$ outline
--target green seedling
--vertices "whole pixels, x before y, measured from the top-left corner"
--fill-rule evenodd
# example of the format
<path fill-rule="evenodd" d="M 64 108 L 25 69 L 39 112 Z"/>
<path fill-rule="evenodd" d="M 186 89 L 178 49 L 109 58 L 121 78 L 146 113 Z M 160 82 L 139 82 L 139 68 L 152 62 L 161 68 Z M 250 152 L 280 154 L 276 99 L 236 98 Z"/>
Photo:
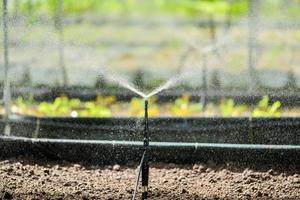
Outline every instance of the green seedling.
<path fill-rule="evenodd" d="M 277 101 L 272 104 L 269 103 L 269 97 L 267 96 L 263 96 L 263 97 L 259 103 L 257 105 L 252 112 L 252 116 L 255 117 L 280 117 L 281 114 L 280 110 L 279 110 L 281 106 L 281 102 L 279 101 Z"/>
<path fill-rule="evenodd" d="M 108 117 L 112 116 L 112 114 L 109 108 L 103 106 L 97 105 L 93 102 L 86 102 L 85 105 L 85 109 L 78 111 L 78 116 L 83 117 L 93 116 L 94 117 Z"/>
<path fill-rule="evenodd" d="M 190 101 L 190 97 L 187 95 L 185 95 L 180 98 L 176 99 L 175 104 L 174 103 L 171 107 L 171 112 L 176 116 L 187 116 L 201 111 L 202 109 L 202 105 L 199 103 L 191 103 Z"/>
<path fill-rule="evenodd" d="M 245 112 L 247 110 L 247 106 L 245 105 L 236 105 L 233 99 L 230 99 L 226 100 L 222 100 L 219 107 L 221 112 L 223 116 L 227 117 L 234 116 L 238 116 Z"/>
<path fill-rule="evenodd" d="M 144 99 L 134 97 L 134 98 L 131 99 L 130 104 L 130 109 L 129 113 L 134 116 L 143 116 L 144 114 Z M 155 97 L 150 97 L 152 98 L 148 99 L 151 105 L 148 109 L 148 114 L 150 117 L 154 117 L 158 115 L 159 115 L 159 108 L 157 104 L 155 103 L 156 99 Z"/>

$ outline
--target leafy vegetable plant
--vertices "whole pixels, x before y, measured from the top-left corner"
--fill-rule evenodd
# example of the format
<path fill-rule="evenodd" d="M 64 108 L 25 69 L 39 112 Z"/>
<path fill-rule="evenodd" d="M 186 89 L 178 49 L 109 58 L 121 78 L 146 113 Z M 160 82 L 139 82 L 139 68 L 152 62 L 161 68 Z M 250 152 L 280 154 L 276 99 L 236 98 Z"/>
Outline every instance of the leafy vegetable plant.
<path fill-rule="evenodd" d="M 263 97 L 259 103 L 257 105 L 252 112 L 252 116 L 255 117 L 271 117 L 275 116 L 276 117 L 280 117 L 281 113 L 279 110 L 281 106 L 281 105 L 280 101 L 277 101 L 272 104 L 269 103 L 269 97 L 267 96 L 263 96 Z"/>
<path fill-rule="evenodd" d="M 236 105 L 233 99 L 230 99 L 226 100 L 222 100 L 219 107 L 222 114 L 222 115 L 227 117 L 230 116 L 238 116 L 245 112 L 247 110 L 247 106 L 245 105 Z"/>
<path fill-rule="evenodd" d="M 110 97 L 102 97 L 98 96 L 96 101 L 81 102 L 79 99 L 70 99 L 66 97 L 57 97 L 53 103 L 45 102 L 40 103 L 37 107 L 37 111 L 45 115 L 54 116 L 67 116 L 78 117 L 82 116 L 87 117 L 87 116 L 102 117 L 109 117 L 112 115 L 110 110 L 108 106 L 109 105 L 114 101 L 114 98 Z"/>
<path fill-rule="evenodd" d="M 144 110 L 144 100 L 140 98 L 132 98 L 130 102 L 130 114 L 134 116 L 143 116 L 145 111 Z M 155 102 L 156 99 L 153 97 L 149 99 L 150 102 L 148 103 L 152 106 L 149 106 L 148 110 L 148 114 L 151 118 L 152 117 L 159 115 L 159 110 L 158 106 Z"/>
<path fill-rule="evenodd" d="M 200 112 L 202 109 L 202 105 L 199 103 L 191 103 L 190 100 L 190 96 L 186 95 L 184 95 L 180 98 L 176 99 L 175 104 L 174 103 L 171 107 L 171 112 L 176 116 L 186 116 L 190 115 L 194 113 Z"/>
<path fill-rule="evenodd" d="M 11 108 L 13 113 L 42 116 L 60 116 L 83 117 L 98 117 L 125 116 L 138 116 L 140 117 L 144 115 L 144 100 L 140 98 L 132 98 L 130 102 L 118 102 L 115 96 L 99 96 L 94 100 L 88 101 L 82 101 L 78 99 L 70 99 L 67 97 L 58 97 L 52 102 L 35 102 L 32 97 L 26 100 L 20 97 L 14 102 Z M 206 114 L 204 114 L 200 103 L 195 103 L 190 101 L 190 95 L 184 95 L 172 103 L 158 104 L 157 105 L 155 96 L 149 99 L 150 103 L 148 112 L 149 116 L 154 117 L 161 115 L 174 116 L 198 116 L 209 115 L 214 116 L 219 115 L 227 117 L 248 116 L 249 114 L 254 117 L 279 117 L 281 114 L 280 110 L 281 104 L 278 100 L 272 104 L 270 104 L 268 96 L 264 96 L 252 111 L 247 105 L 238 105 L 231 99 L 223 99 L 219 105 L 212 104 L 206 108 Z M 3 109 L 0 108 L 1 113 Z"/>

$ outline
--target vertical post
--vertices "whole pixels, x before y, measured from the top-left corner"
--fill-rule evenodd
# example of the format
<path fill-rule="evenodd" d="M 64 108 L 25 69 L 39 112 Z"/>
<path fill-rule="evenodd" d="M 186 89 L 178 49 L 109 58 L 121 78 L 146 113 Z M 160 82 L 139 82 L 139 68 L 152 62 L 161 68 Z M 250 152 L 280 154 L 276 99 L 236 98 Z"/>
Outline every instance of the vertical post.
<path fill-rule="evenodd" d="M 232 6 L 233 8 L 232 3 L 233 3 L 232 1 L 234 0 L 230 0 L 228 1 L 229 7 L 229 8 L 226 14 L 225 24 L 224 33 L 228 33 L 231 27 L 232 23 Z"/>
<path fill-rule="evenodd" d="M 8 17 L 7 0 L 3 0 L 3 32 L 4 56 L 4 84 L 3 95 L 4 103 L 5 115 L 4 113 L 5 127 L 4 134 L 6 135 L 10 135 L 10 128 L 8 120 L 9 119 L 10 109 L 10 98 L 11 100 L 10 93 L 10 88 L 9 69 L 9 57 L 8 38 Z"/>
<path fill-rule="evenodd" d="M 18 17 L 19 15 L 20 4 L 19 0 L 14 0 L 14 17 Z"/>
<path fill-rule="evenodd" d="M 64 6 L 63 1 L 65 0 L 56 0 L 57 5 L 56 6 L 55 23 L 58 34 L 59 40 L 58 51 L 59 49 L 59 65 L 61 69 L 63 85 L 63 87 L 67 87 L 68 83 L 68 79 L 67 72 L 65 65 L 64 58 L 64 42 L 63 23 L 63 18 Z"/>
<path fill-rule="evenodd" d="M 32 0 L 28 0 L 27 3 L 28 15 L 30 16 L 33 12 L 33 4 Z"/>
<path fill-rule="evenodd" d="M 207 86 L 208 88 L 207 83 L 207 55 L 204 51 L 203 56 L 202 73 L 202 93 L 200 101 L 203 108 L 204 110 L 206 106 L 207 95 L 208 91 L 207 93 Z"/>
<path fill-rule="evenodd" d="M 215 43 L 216 41 L 216 27 L 213 14 L 210 14 L 209 19 L 209 26 L 210 32 L 212 43 Z"/>
<path fill-rule="evenodd" d="M 250 80 L 249 88 L 250 92 L 253 92 L 257 90 L 259 86 L 258 83 L 258 79 L 256 71 L 257 53 L 257 39 L 258 23 L 259 5 L 259 1 L 261 0 L 248 0 L 248 5 L 249 9 L 248 14 L 248 65 Z"/>
<path fill-rule="evenodd" d="M 147 199 L 148 197 L 148 191 L 149 173 L 149 137 L 149 133 L 148 114 L 148 100 L 145 100 L 145 116 L 144 121 L 145 119 L 144 134 L 144 150 L 145 154 L 144 161 L 142 167 L 142 199 Z"/>

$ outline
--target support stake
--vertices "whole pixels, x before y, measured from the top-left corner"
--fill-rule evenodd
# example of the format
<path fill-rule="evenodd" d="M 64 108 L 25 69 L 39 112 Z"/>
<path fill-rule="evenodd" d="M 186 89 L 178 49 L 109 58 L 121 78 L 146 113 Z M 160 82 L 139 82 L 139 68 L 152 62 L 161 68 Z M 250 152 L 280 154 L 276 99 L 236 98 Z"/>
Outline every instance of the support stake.
<path fill-rule="evenodd" d="M 4 106 L 5 111 L 4 118 L 5 124 L 4 135 L 10 135 L 9 114 L 10 116 L 10 101 L 11 97 L 10 90 L 9 69 L 9 57 L 8 38 L 8 17 L 7 0 L 3 0 L 3 34 L 4 54 L 4 88 L 3 92 Z"/>

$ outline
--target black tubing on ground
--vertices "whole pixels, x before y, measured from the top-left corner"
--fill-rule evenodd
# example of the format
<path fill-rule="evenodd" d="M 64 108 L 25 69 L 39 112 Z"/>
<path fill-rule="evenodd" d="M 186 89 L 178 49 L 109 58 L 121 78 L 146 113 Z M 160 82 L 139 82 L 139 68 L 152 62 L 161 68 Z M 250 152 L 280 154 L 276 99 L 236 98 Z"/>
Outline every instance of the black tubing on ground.
<path fill-rule="evenodd" d="M 0 139 L 2 156 L 7 157 L 21 155 L 29 155 L 42 158 L 48 158 L 56 160 L 66 160 L 74 162 L 78 161 L 83 162 L 99 164 L 126 163 L 132 161 L 137 162 L 139 157 L 143 151 L 143 143 L 138 141 L 105 141 L 58 139 L 37 139 L 6 136 L 1 136 Z M 300 146 L 286 145 L 269 145 L 235 144 L 180 143 L 160 142 L 151 142 L 151 161 L 157 161 L 179 163 L 193 163 L 201 161 L 213 160 L 217 162 L 232 161 L 251 163 L 255 162 L 270 163 L 300 163 Z"/>

